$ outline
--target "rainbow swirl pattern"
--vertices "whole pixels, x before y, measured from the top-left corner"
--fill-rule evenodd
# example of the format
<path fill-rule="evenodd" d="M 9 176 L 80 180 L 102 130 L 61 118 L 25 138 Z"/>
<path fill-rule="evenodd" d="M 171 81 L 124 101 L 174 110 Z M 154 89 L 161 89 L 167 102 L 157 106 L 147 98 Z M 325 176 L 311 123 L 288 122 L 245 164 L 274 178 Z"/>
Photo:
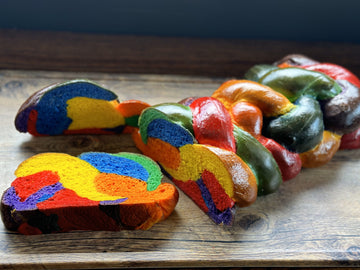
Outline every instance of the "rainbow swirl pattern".
<path fill-rule="evenodd" d="M 52 85 L 36 92 L 24 102 L 16 116 L 15 121 L 15 126 L 18 131 L 23 132 L 28 132 L 35 136 L 70 134 L 112 134 L 126 132 L 133 126 L 137 126 L 138 117 L 142 110 L 149 106 L 147 103 L 136 100 L 130 100 L 119 102 L 116 94 L 88 80 L 73 80 L 64 83 Z"/>
<path fill-rule="evenodd" d="M 38 154 L 24 161 L 18 168 L 15 173 L 17 177 L 3 195 L 1 202 L 1 213 L 8 228 L 26 234 L 62 232 L 74 230 L 111 230 L 134 229 L 148 229 L 154 224 L 166 218 L 174 210 L 178 197 L 178 192 L 172 184 L 161 183 L 162 174 L 158 165 L 150 159 L 142 155 L 131 153 L 124 153 L 112 154 L 96 152 L 88 152 L 75 157 L 66 154 L 54 153 Z"/>

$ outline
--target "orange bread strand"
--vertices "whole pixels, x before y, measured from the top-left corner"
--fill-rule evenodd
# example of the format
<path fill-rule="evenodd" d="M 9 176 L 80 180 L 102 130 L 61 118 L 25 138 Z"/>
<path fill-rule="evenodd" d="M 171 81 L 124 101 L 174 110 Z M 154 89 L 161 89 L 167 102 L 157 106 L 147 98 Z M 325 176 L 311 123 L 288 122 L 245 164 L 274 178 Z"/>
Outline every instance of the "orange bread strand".
<path fill-rule="evenodd" d="M 286 97 L 279 93 L 266 86 L 252 81 L 244 80 L 231 80 L 222 84 L 212 95 L 212 97 L 219 99 L 225 106 L 229 111 L 235 102 L 246 101 L 253 104 L 258 107 L 259 107 L 265 116 L 276 116 L 284 114 L 288 112 L 295 107 Z"/>
<path fill-rule="evenodd" d="M 161 140 L 161 139 L 149 137 L 148 139 L 148 143 L 146 144 L 143 142 L 138 127 L 132 134 L 132 138 L 135 143 L 137 147 L 142 153 L 165 166 L 174 169 L 178 168 L 180 164 L 180 154 L 178 149 L 170 144 Z"/>
<path fill-rule="evenodd" d="M 321 142 L 313 149 L 309 151 L 299 154 L 302 162 L 302 166 L 306 168 L 315 168 L 323 165 L 329 162 L 333 157 L 338 150 L 340 146 L 341 140 L 341 136 L 331 132 L 325 130 L 323 134 L 323 138 Z"/>
<path fill-rule="evenodd" d="M 126 196 L 127 200 L 121 204 L 150 203 L 154 201 L 162 200 L 166 200 L 170 198 L 174 193 L 174 186 L 167 184 L 163 183 L 156 190 L 152 191 L 147 191 L 147 183 L 138 179 L 128 176 L 119 175 L 115 174 L 109 174 L 103 173 L 96 176 L 94 180 L 95 185 L 98 192 L 108 194 L 115 197 L 118 196 Z M 118 181 L 122 183 L 121 185 L 117 185 Z"/>
<path fill-rule="evenodd" d="M 116 110 L 122 115 L 125 117 L 129 117 L 137 115 L 140 115 L 143 110 L 148 107 L 150 107 L 150 105 L 148 103 L 137 100 L 125 100 L 127 101 L 123 101 L 116 106 Z"/>

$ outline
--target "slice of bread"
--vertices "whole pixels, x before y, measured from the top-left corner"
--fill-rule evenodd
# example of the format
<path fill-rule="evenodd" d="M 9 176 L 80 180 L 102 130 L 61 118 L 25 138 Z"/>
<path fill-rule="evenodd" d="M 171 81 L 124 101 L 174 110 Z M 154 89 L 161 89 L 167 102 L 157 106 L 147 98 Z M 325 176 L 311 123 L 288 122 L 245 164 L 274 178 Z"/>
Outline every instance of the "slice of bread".
<path fill-rule="evenodd" d="M 131 100 L 120 102 L 116 94 L 88 80 L 74 80 L 63 83 L 52 85 L 36 92 L 23 103 L 18 112 L 15 119 L 15 126 L 18 131 L 23 132 L 28 132 L 34 136 L 49 135 L 74 134 L 108 134 L 121 133 L 128 130 L 127 127 L 137 126 L 137 121 L 140 114 L 143 109 L 149 106 L 147 103 L 136 100 Z"/>
<path fill-rule="evenodd" d="M 162 175 L 160 168 L 154 161 L 140 154 L 126 153 L 111 154 L 98 152 L 88 152 L 76 157 L 67 154 L 55 153 L 45 153 L 36 155 L 21 163 L 15 173 L 17 177 L 3 195 L 1 201 L 1 213 L 2 219 L 7 229 L 17 231 L 23 234 L 34 234 L 64 232 L 75 230 L 107 230 L 114 231 L 128 229 L 148 229 L 156 223 L 165 219 L 173 212 L 178 200 L 178 191 L 173 185 L 166 183 L 161 183 Z"/>
<path fill-rule="evenodd" d="M 175 184 L 186 194 L 217 224 L 230 225 L 234 222 L 236 205 L 241 206 L 248 206 L 256 200 L 258 190 L 257 179 L 252 169 L 236 152 L 234 132 L 229 114 L 220 102 L 212 98 L 198 98 L 190 104 L 197 104 L 191 107 L 176 103 L 161 104 L 145 109 L 142 113 L 139 120 L 139 131 L 134 131 L 132 135 L 136 146 L 145 154 L 157 161 Z M 274 166 L 278 166 L 273 161 Z"/>

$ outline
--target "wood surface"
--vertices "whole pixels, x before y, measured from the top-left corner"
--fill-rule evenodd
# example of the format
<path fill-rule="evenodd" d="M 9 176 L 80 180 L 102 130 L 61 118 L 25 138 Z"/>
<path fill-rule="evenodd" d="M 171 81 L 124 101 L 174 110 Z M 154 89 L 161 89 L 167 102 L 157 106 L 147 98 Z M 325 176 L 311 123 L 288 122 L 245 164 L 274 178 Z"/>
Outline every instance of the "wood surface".
<path fill-rule="evenodd" d="M 250 207 L 238 209 L 236 221 L 232 227 L 217 226 L 187 197 L 181 191 L 179 202 L 173 214 L 166 220 L 147 231 L 91 232 L 86 231 L 36 236 L 26 236 L 7 231 L 0 222 L 0 269 L 66 269 L 115 268 L 228 267 L 335 267 L 360 266 L 360 185 L 359 181 L 360 169 L 360 150 L 338 152 L 330 163 L 318 169 L 305 169 L 294 179 L 281 185 L 280 189 L 276 193 L 260 198 Z M 153 104 L 170 101 L 177 101 L 187 96 L 197 95 L 202 96 L 209 95 L 227 78 L 219 77 L 172 75 L 120 74 L 10 70 L 0 70 L 0 168 L 0 193 L 4 191 L 14 179 L 14 171 L 20 162 L 35 154 L 45 152 L 63 152 L 76 155 L 86 151 L 105 151 L 110 153 L 125 151 L 138 152 L 128 135 L 84 135 L 45 137 L 36 138 L 16 131 L 13 123 L 16 112 L 24 100 L 35 91 L 52 83 L 78 78 L 90 79 L 113 91 L 122 99 L 136 98 Z"/>
<path fill-rule="evenodd" d="M 127 36 L 62 32 L 11 30 L 0 29 L 0 69 L 54 70 L 58 71 L 130 73 L 147 74 L 175 74 L 217 76 L 230 76 L 241 77 L 251 66 L 261 63 L 271 63 L 290 53 L 302 53 L 323 62 L 331 62 L 346 66 L 355 73 L 360 75 L 360 43 L 305 42 L 297 41 L 271 40 L 212 39 L 144 36 Z"/>

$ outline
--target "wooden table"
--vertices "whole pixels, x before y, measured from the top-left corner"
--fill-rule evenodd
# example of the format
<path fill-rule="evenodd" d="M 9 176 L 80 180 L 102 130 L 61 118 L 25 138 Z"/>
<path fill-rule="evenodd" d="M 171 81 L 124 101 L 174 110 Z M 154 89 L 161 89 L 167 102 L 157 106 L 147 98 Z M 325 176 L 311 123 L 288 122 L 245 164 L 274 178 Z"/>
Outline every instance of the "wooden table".
<path fill-rule="evenodd" d="M 217 226 L 181 192 L 179 202 L 174 213 L 166 220 L 145 231 L 99 232 L 76 232 L 50 235 L 26 236 L 7 231 L 0 223 L 0 269 L 39 269 L 123 268 L 150 267 L 156 268 L 225 267 L 336 267 L 360 266 L 360 150 L 338 152 L 330 163 L 318 169 L 304 169 L 295 179 L 282 184 L 278 192 L 258 199 L 252 206 L 238 210 L 236 221 L 233 227 Z M 175 64 L 176 73 L 169 70 L 168 74 L 130 74 L 107 65 L 99 68 L 99 72 L 87 72 L 79 72 L 70 67 L 71 72 L 65 72 L 66 64 L 60 66 L 59 71 L 31 71 L 29 63 L 25 63 L 22 70 L 0 70 L 0 165 L 0 193 L 4 191 L 14 179 L 13 173 L 19 163 L 34 154 L 45 152 L 62 152 L 77 155 L 85 151 L 105 151 L 110 153 L 125 151 L 138 152 L 128 135 L 83 135 L 34 138 L 27 134 L 20 134 L 15 130 L 13 122 L 18 108 L 31 93 L 54 82 L 61 82 L 76 78 L 88 78 L 112 90 L 122 99 L 138 98 L 153 104 L 170 101 L 177 101 L 189 95 L 209 95 L 226 79 L 225 74 L 231 74 L 230 69 L 218 67 L 220 74 L 204 74 L 205 69 L 193 65 L 194 75 L 186 74 L 186 67 Z M 19 58 L 13 59 L 0 49 L 0 68 L 20 68 Z M 349 62 L 358 74 L 360 61 L 357 52 L 347 52 Z M 29 47 L 28 51 L 20 51 L 0 42 L 11 55 L 25 56 L 35 48 Z M 314 51 L 319 50 L 319 44 L 305 46 L 305 51 L 314 46 Z M 36 65 L 37 61 L 33 61 L 35 69 L 45 68 L 43 63 Z M 9 31 L 2 35 L 3 40 L 9 40 Z M 70 66 L 77 61 L 64 59 Z M 143 71 L 148 71 L 152 68 L 143 64 Z M 343 61 L 338 51 L 339 62 Z M 128 59 L 136 59 L 130 54 Z M 328 50 L 335 51 L 336 46 Z M 197 43 L 195 50 L 200 50 Z M 184 62 L 191 61 L 185 57 Z"/>

